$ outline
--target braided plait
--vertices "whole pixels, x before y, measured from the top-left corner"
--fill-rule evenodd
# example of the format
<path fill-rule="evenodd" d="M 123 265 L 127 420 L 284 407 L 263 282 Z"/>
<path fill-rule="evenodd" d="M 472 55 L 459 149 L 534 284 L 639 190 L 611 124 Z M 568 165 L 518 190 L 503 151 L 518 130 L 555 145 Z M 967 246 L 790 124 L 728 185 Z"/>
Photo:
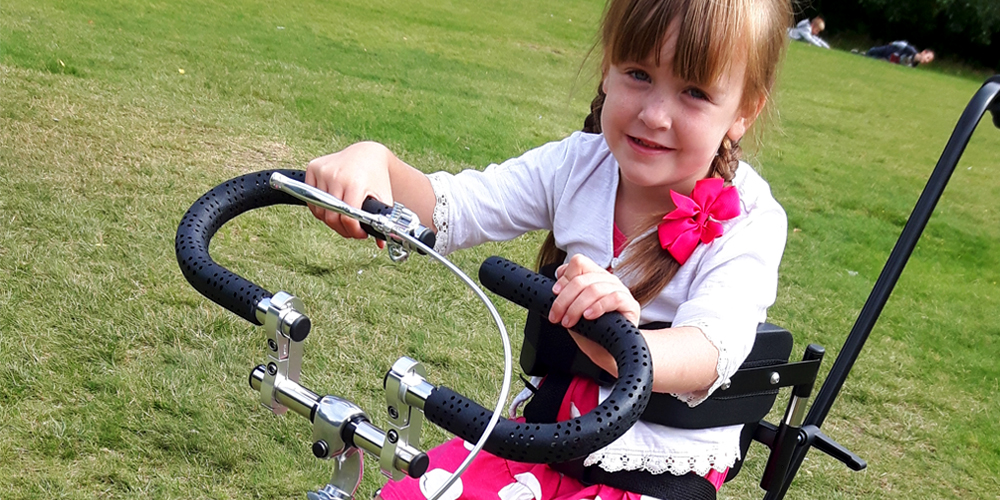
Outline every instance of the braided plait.
<path fill-rule="evenodd" d="M 602 132 L 601 121 L 601 114 L 606 96 L 604 92 L 602 83 L 599 82 L 596 96 L 592 101 L 590 106 L 591 112 L 585 119 L 584 125 L 582 131 L 586 133 L 591 133 L 598 134 Z"/>
<path fill-rule="evenodd" d="M 727 185 L 730 185 L 735 173 L 742 155 L 742 151 L 738 141 L 734 143 L 728 137 L 724 137 L 721 144 L 718 152 L 711 165 L 708 178 L 718 177 L 723 179 Z"/>

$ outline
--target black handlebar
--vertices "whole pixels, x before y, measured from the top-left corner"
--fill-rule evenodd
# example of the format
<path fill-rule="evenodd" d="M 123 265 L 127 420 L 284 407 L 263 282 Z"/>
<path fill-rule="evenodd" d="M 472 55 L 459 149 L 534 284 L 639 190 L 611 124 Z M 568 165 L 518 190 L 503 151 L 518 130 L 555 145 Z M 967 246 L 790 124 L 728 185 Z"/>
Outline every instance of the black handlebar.
<path fill-rule="evenodd" d="M 540 424 L 523 424 L 508 420 L 500 420 L 484 447 L 489 452 L 511 460 L 534 463 L 556 463 L 583 457 L 609 444 L 623 434 L 639 419 L 650 398 L 652 386 L 652 364 L 646 343 L 639 330 L 619 313 L 613 312 L 592 321 L 583 319 L 573 328 L 586 337 L 599 343 L 613 355 L 618 367 L 618 377 L 609 397 L 591 411 L 569 421 Z M 480 266 L 479 278 L 485 287 L 535 313 L 547 317 L 555 297 L 552 292 L 553 280 L 499 257 L 491 257 Z M 424 410 L 428 420 L 472 443 L 480 437 L 492 412 L 445 387 L 439 387 L 426 402 Z"/>
<path fill-rule="evenodd" d="M 291 196 L 271 188 L 268 183 L 271 173 L 278 172 L 299 181 L 304 181 L 304 171 L 288 170 L 269 170 L 252 173 L 237 177 L 217 186 L 198 199 L 185 214 L 178 228 L 175 240 L 176 256 L 183 274 L 190 284 L 204 296 L 253 324 L 262 325 L 256 314 L 256 306 L 262 299 L 271 297 L 272 293 L 216 263 L 209 254 L 209 247 L 212 237 L 226 222 L 243 213 L 254 209 L 277 204 L 304 205 L 304 203 Z"/>
<path fill-rule="evenodd" d="M 193 204 L 184 216 L 178 228 L 175 240 L 176 257 L 184 276 L 195 289 L 214 302 L 255 325 L 261 325 L 256 309 L 261 300 L 272 296 L 271 292 L 221 266 L 212 259 L 209 253 L 209 247 L 212 237 L 226 222 L 247 211 L 276 204 L 305 205 L 303 201 L 268 186 L 271 174 L 277 172 L 300 182 L 304 182 L 305 172 L 300 170 L 265 170 L 233 178 L 207 192 Z M 361 207 L 366 212 L 385 215 L 392 211 L 391 207 L 369 196 Z M 430 247 L 434 246 L 434 233 L 424 228 L 415 236 Z M 376 238 L 386 240 L 385 236 L 367 224 L 361 224 L 365 231 Z"/>
<path fill-rule="evenodd" d="M 599 343 L 615 357 L 619 374 L 610 396 L 593 410 L 579 417 L 565 422 L 546 424 L 523 424 L 501 419 L 484 447 L 487 451 L 508 459 L 536 463 L 555 463 L 580 458 L 605 446 L 619 437 L 637 421 L 649 402 L 652 385 L 652 364 L 646 343 L 640 332 L 619 313 L 609 313 L 594 321 L 582 320 L 573 329 Z M 212 189 L 196 201 L 184 216 L 178 228 L 175 243 L 176 256 L 184 276 L 201 294 L 253 324 L 262 324 L 257 316 L 258 302 L 273 295 L 265 289 L 217 264 L 209 255 L 210 240 L 221 226 L 236 216 L 253 209 L 278 204 L 305 205 L 302 201 L 269 186 L 270 175 L 276 171 L 298 181 L 304 180 L 304 172 L 293 170 L 267 170 L 234 178 Z M 480 280 L 487 288 L 533 312 L 547 316 L 553 302 L 552 280 L 499 257 L 491 257 L 480 268 Z M 490 411 L 446 387 L 440 387 L 433 391 L 424 408 L 428 420 L 469 441 L 478 441 L 491 415 Z M 375 212 L 386 206 L 370 198 L 366 203 L 365 211 Z"/>

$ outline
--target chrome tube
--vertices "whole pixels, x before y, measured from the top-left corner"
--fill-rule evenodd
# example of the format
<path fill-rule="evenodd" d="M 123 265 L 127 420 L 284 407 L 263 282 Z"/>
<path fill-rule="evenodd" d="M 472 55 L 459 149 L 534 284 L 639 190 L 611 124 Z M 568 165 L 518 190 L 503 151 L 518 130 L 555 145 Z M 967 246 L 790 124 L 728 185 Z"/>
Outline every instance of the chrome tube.
<path fill-rule="evenodd" d="M 275 388 L 275 399 L 283 405 L 311 421 L 321 398 L 312 391 L 293 381 L 284 378 Z M 250 374 L 250 386 L 259 392 L 265 376 L 265 369 L 264 365 L 257 365 Z"/>

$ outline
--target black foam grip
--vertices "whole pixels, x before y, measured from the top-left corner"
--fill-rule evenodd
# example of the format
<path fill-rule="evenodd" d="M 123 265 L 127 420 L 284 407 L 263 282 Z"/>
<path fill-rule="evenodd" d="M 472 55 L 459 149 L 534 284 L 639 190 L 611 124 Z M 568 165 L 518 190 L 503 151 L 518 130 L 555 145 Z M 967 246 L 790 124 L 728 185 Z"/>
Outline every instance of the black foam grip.
<path fill-rule="evenodd" d="M 178 228 L 175 240 L 176 256 L 183 274 L 190 284 L 204 296 L 253 324 L 261 325 L 256 316 L 256 305 L 260 300 L 272 296 L 270 292 L 216 263 L 209 254 L 209 245 L 213 236 L 226 222 L 243 213 L 258 208 L 278 204 L 305 205 L 302 201 L 270 187 L 269 180 L 272 173 L 279 172 L 295 180 L 304 181 L 305 172 L 300 170 L 267 170 L 236 177 L 217 186 L 195 201 L 184 216 Z"/>
<path fill-rule="evenodd" d="M 363 203 L 361 208 L 365 211 L 374 214 L 384 215 L 388 216 L 392 212 L 393 208 L 372 197 L 367 197 Z M 425 245 L 433 249 L 436 241 L 436 237 L 435 233 L 425 226 L 421 225 L 414 236 Z M 385 235 L 369 225 L 362 223 L 361 226 L 367 234 L 380 240 L 386 240 Z M 422 250 L 417 253 L 426 254 Z"/>
<path fill-rule="evenodd" d="M 385 204 L 378 200 L 369 196 L 364 201 L 362 205 L 362 210 L 374 214 L 383 215 L 388 216 L 391 212 L 393 207 Z M 377 239 L 382 240 L 386 239 L 385 235 L 367 224 L 362 223 L 361 226 L 367 234 Z"/>
<path fill-rule="evenodd" d="M 609 397 L 588 413 L 564 422 L 523 424 L 508 420 L 500 420 L 485 445 L 487 451 L 503 458 L 530 463 L 551 463 L 568 461 L 585 456 L 609 444 L 619 437 L 637 421 L 649 402 L 652 386 L 652 365 L 647 346 L 639 330 L 615 311 L 593 321 L 581 320 L 573 329 L 606 348 L 615 357 L 619 375 Z M 479 280 L 492 291 L 534 312 L 547 315 L 555 297 L 551 290 L 554 281 L 500 257 L 490 257 L 480 267 Z M 491 415 L 490 411 L 446 387 L 438 387 L 423 407 L 428 420 L 470 442 L 479 440 Z"/>

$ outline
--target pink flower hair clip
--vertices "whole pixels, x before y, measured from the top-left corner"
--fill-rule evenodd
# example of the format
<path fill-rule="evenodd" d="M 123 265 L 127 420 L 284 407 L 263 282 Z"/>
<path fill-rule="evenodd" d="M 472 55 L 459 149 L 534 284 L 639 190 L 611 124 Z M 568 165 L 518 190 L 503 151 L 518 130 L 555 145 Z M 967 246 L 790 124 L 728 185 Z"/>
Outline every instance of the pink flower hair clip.
<path fill-rule="evenodd" d="M 682 265 L 687 261 L 699 243 L 709 243 L 723 234 L 722 222 L 734 218 L 740 214 L 739 196 L 737 191 L 733 186 L 725 187 L 722 178 L 709 178 L 697 181 L 690 198 L 671 190 L 670 195 L 676 208 L 664 216 L 658 227 L 658 236 L 662 248 L 667 251 Z"/>

